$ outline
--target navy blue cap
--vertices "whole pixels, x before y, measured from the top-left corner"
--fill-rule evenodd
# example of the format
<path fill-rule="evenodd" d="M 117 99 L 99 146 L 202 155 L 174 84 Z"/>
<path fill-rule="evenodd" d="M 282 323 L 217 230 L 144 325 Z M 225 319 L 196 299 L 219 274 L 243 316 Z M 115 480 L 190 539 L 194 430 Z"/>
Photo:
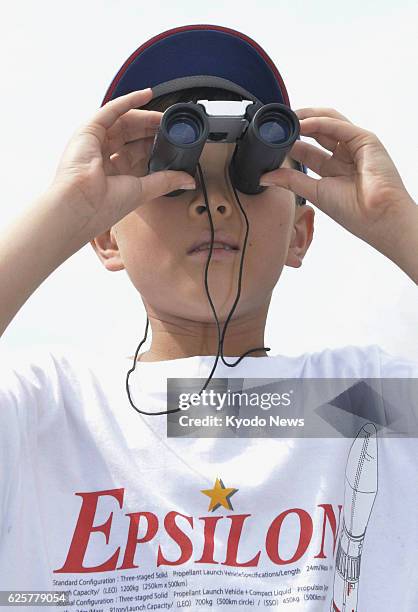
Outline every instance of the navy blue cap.
<path fill-rule="evenodd" d="M 102 106 L 110 100 L 134 91 L 151 87 L 155 98 L 164 94 L 194 87 L 219 87 L 238 93 L 247 99 L 264 103 L 278 102 L 290 106 L 288 94 L 280 73 L 267 53 L 253 40 L 237 30 L 216 25 L 198 24 L 174 28 L 163 32 L 151 38 L 135 50 L 124 63 L 113 79 L 102 102 Z M 305 174 L 308 169 L 300 163 Z"/>

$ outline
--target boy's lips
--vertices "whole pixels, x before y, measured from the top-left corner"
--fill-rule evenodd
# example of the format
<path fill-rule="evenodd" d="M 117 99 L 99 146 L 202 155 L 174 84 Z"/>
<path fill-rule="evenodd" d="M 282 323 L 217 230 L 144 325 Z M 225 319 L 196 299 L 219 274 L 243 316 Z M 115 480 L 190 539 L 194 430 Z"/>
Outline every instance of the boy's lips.
<path fill-rule="evenodd" d="M 214 231 L 213 249 L 212 254 L 216 251 L 225 253 L 226 254 L 232 254 L 240 250 L 237 242 L 231 235 L 221 231 Z M 211 237 L 211 233 L 209 230 L 205 230 L 195 242 L 190 247 L 187 252 L 188 255 L 201 252 L 206 253 L 210 251 Z"/>
<path fill-rule="evenodd" d="M 210 261 L 214 261 L 233 260 L 239 251 L 234 249 L 228 250 L 221 248 L 216 248 L 214 247 L 212 251 L 211 257 Z M 202 250 L 196 250 L 189 254 L 190 260 L 203 261 L 207 261 L 209 257 L 210 248 Z"/>

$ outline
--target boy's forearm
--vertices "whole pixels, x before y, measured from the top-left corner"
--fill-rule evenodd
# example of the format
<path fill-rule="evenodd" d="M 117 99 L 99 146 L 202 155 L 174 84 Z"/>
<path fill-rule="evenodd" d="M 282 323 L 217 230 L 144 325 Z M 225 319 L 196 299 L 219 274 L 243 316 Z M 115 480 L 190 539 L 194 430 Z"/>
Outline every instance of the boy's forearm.
<path fill-rule="evenodd" d="M 391 238 L 386 245 L 382 252 L 403 270 L 414 282 L 418 284 L 418 205 L 410 198 L 408 204 L 405 208 L 405 212 L 402 218 L 395 227 L 388 229 L 388 234 L 392 234 Z"/>
<path fill-rule="evenodd" d="M 66 260 L 88 242 L 85 229 L 88 222 L 86 215 L 80 215 L 81 203 L 79 207 L 67 192 L 51 189 L 43 194 L 8 227 L 2 230 L 0 237 L 0 334 L 1 336 L 22 306 L 48 276 Z"/>

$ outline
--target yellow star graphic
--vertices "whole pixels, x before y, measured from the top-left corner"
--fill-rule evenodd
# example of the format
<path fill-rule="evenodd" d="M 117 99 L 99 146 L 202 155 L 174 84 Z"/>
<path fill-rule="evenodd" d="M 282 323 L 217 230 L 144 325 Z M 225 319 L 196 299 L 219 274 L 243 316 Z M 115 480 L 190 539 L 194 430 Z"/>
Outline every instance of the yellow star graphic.
<path fill-rule="evenodd" d="M 232 488 L 226 488 L 220 478 L 216 478 L 216 481 L 213 489 L 205 490 L 201 490 L 201 492 L 211 498 L 209 506 L 208 511 L 215 511 L 218 507 L 222 506 L 230 510 L 234 510 L 229 499 L 238 489 Z"/>

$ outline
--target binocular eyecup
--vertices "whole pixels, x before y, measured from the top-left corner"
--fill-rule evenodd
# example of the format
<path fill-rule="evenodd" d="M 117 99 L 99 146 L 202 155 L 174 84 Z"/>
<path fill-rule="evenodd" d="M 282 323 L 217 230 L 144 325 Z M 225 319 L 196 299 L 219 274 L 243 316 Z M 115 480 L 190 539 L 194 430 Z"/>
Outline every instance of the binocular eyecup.
<path fill-rule="evenodd" d="M 300 129 L 298 117 L 288 106 L 278 103 L 271 103 L 264 105 L 253 103 L 248 106 L 244 115 L 232 116 L 207 114 L 204 106 L 200 103 L 187 102 L 173 104 L 164 113 L 154 143 L 148 166 L 148 173 L 164 170 L 177 170 L 184 171 L 195 177 L 198 162 L 205 143 L 235 142 L 236 144 L 229 166 L 229 174 L 233 187 L 246 195 L 254 195 L 262 192 L 267 188 L 259 185 L 260 177 L 265 173 L 279 168 L 299 135 Z M 165 195 L 170 196 L 180 195 L 185 190 L 176 190 Z"/>

